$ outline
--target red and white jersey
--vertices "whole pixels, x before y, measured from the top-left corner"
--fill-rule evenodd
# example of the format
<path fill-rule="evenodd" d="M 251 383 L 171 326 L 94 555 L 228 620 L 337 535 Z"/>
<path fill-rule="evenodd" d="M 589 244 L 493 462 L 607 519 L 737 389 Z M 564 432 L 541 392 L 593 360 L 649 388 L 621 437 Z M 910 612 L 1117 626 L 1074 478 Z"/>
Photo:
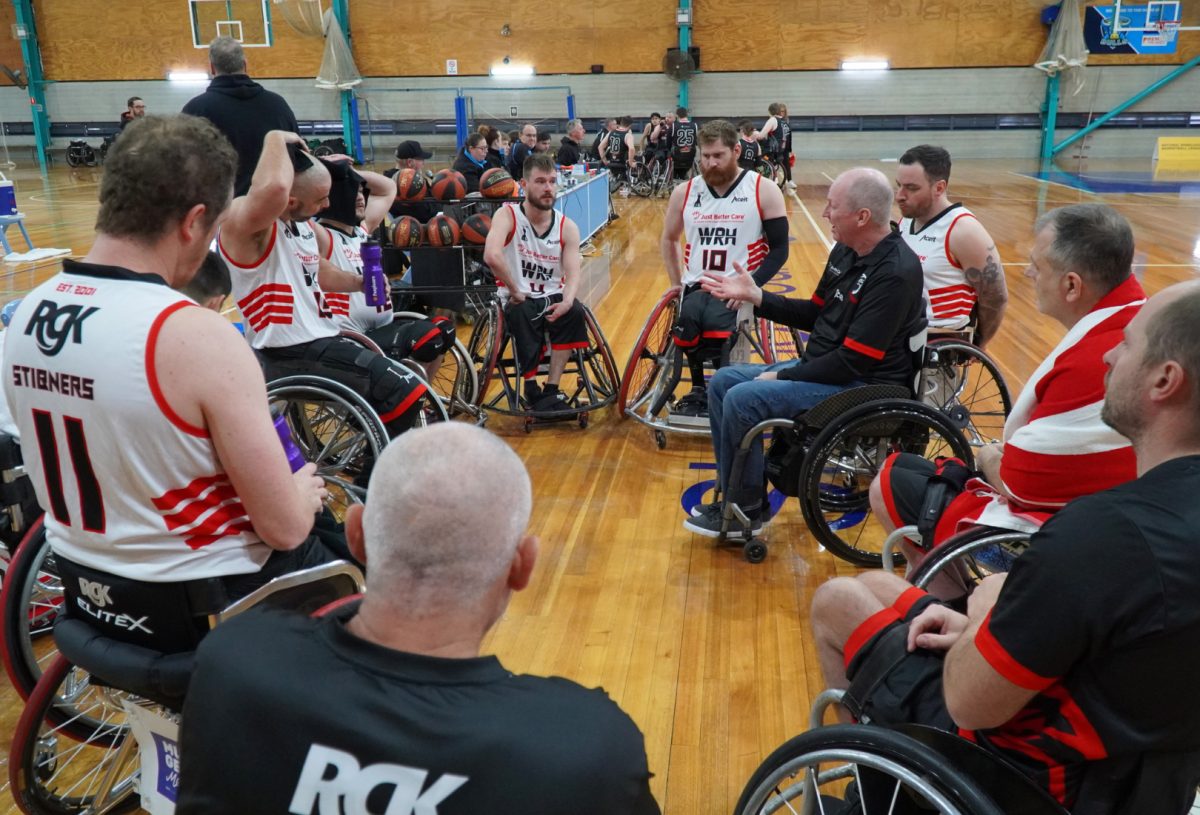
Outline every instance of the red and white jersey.
<path fill-rule="evenodd" d="M 568 219 L 559 212 L 552 210 L 550 224 L 544 234 L 538 234 L 525 214 L 523 205 L 505 204 L 515 221 L 506 241 L 504 250 L 506 263 L 516 279 L 520 292 L 527 298 L 542 298 L 561 293 L 564 285 L 562 238 L 564 225 Z M 506 289 L 501 287 L 500 292 L 506 295 Z"/>
<path fill-rule="evenodd" d="M 956 224 L 964 218 L 976 218 L 963 204 L 956 203 L 942 211 L 916 232 L 914 219 L 906 218 L 899 221 L 899 231 L 905 241 L 918 257 L 923 267 L 927 305 L 927 318 L 930 329 L 957 330 L 967 326 L 976 302 L 976 291 L 967 281 L 962 267 L 950 251 L 949 242 L 951 233 Z"/>
<path fill-rule="evenodd" d="M 692 178 L 687 184 L 683 213 L 685 243 L 683 283 L 684 287 L 698 283 L 705 272 L 728 277 L 734 274 L 734 262 L 740 263 L 751 275 L 759 268 L 769 251 L 763 232 L 759 186 L 764 178 L 757 172 L 742 170 L 741 174 L 723 196 L 717 196 L 701 177 Z"/>
<path fill-rule="evenodd" d="M 325 300 L 339 330 L 349 330 L 362 333 L 392 323 L 393 311 L 390 299 L 382 306 L 371 306 L 366 303 L 365 294 L 360 291 L 348 293 L 325 293 Z M 360 227 L 355 227 L 353 235 L 348 235 L 335 228 L 322 226 L 330 236 L 330 249 L 327 259 L 339 269 L 357 274 L 361 279 L 363 275 L 361 255 L 361 243 L 369 238 L 369 234 Z"/>
<path fill-rule="evenodd" d="M 165 319 L 182 308 L 197 307 L 189 298 L 168 288 L 160 277 L 66 260 L 63 271 L 28 294 L 14 315 L 3 352 L 4 387 L 23 439 L 25 462 L 45 515 L 49 543 L 54 551 L 86 566 L 140 581 L 170 582 L 257 571 L 271 552 L 253 532 L 251 521 L 220 462 L 207 429 L 187 424 L 164 399 L 153 364 L 157 338 Z"/>
<path fill-rule="evenodd" d="M 261 257 L 250 265 L 231 258 L 217 236 L 221 254 L 231 267 L 233 296 L 246 322 L 253 332 L 250 341 L 255 349 L 292 346 L 335 335 L 339 332 L 318 281 L 319 250 L 313 224 L 309 221 L 293 223 L 279 219 L 273 224 L 268 247 Z"/>
<path fill-rule="evenodd" d="M 1073 499 L 1114 487 L 1136 477 L 1136 459 L 1129 441 L 1102 421 L 1106 367 L 1102 357 L 1122 340 L 1124 329 L 1146 300 L 1140 284 L 1131 276 L 1104 298 L 1066 333 L 1065 337 L 1035 371 L 1014 402 L 1003 432 L 1004 445 L 1000 475 L 1005 490 L 1017 500 L 1010 502 L 981 480 L 968 481 L 965 492 L 953 501 L 939 523 L 937 540 L 972 523 L 1033 533 L 1049 516 Z"/>

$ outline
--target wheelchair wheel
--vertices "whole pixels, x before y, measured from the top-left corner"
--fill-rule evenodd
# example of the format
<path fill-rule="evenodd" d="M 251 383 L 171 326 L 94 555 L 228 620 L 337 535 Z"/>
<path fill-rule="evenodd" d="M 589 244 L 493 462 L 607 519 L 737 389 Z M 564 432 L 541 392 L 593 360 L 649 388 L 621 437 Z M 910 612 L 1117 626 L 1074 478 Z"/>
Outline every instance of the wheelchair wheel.
<path fill-rule="evenodd" d="M 139 768 L 137 748 L 125 724 L 125 715 L 120 703 L 121 694 L 92 684 L 87 673 L 76 668 L 61 655 L 50 664 L 22 712 L 14 733 L 9 760 L 10 790 L 21 811 L 35 815 L 65 815 L 97 812 L 118 813 L 135 811 L 140 803 L 135 786 Z"/>
<path fill-rule="evenodd" d="M 43 518 L 39 517 L 31 526 L 12 559 L 6 574 L 0 600 L 3 617 L 4 657 L 5 667 L 11 682 L 22 698 L 28 699 L 45 667 L 58 654 L 51 632 L 64 601 L 62 584 L 55 567 L 53 554 L 49 547 L 43 524 Z"/>
<path fill-rule="evenodd" d="M 974 444 L 982 444 L 1002 439 L 1006 419 L 1012 407 L 1009 391 L 997 364 L 983 351 L 970 343 L 953 339 L 935 340 L 928 342 L 923 378 L 923 401 L 947 414 Z"/>
<path fill-rule="evenodd" d="M 447 351 L 430 383 L 445 404 L 447 413 L 452 417 L 462 413 L 476 404 L 479 396 L 478 389 L 478 375 L 470 360 L 470 354 L 466 347 L 456 338 L 452 347 Z M 416 312 L 395 312 L 395 319 L 427 319 L 427 315 Z"/>
<path fill-rule="evenodd" d="M 584 315 L 589 341 L 589 348 L 576 352 L 580 370 L 577 376 L 576 395 L 586 394 L 587 404 L 594 408 L 605 406 L 616 399 L 621 378 L 616 367 L 613 353 L 592 312 L 585 305 Z"/>
<path fill-rule="evenodd" d="M 65 154 L 65 160 L 69 167 L 76 168 L 83 164 L 83 157 L 75 151 L 70 148 L 68 148 Z"/>
<path fill-rule="evenodd" d="M 765 815 L 776 812 L 939 813 L 946 815 L 999 815 L 1003 811 L 965 775 L 934 750 L 907 736 L 874 726 L 857 724 L 824 726 L 796 736 L 774 751 L 757 769 L 745 787 L 735 809 L 736 815 Z M 858 808 L 845 809 L 849 802 L 857 802 Z M 804 801 L 806 793 L 812 800 Z"/>
<path fill-rule="evenodd" d="M 667 356 L 671 343 L 671 331 L 677 318 L 679 306 L 679 295 L 672 291 L 665 294 L 656 305 L 644 325 L 621 378 L 618 400 L 618 406 L 621 416 L 638 409 L 652 391 L 653 384 L 666 372 Z"/>
<path fill-rule="evenodd" d="M 799 495 L 805 520 L 820 544 L 837 556 L 856 565 L 878 568 L 882 565 L 881 548 L 888 533 L 871 512 L 868 492 L 870 484 L 888 455 L 897 452 L 909 452 L 931 459 L 937 456 L 956 456 L 973 467 L 971 446 L 946 415 L 922 403 L 906 400 L 881 400 L 864 404 L 844 414 L 824 427 L 808 449 L 801 470 Z"/>
<path fill-rule="evenodd" d="M 1008 571 L 1013 561 L 1029 546 L 1029 533 L 979 527 L 954 536 L 934 548 L 913 571 L 909 578 L 912 583 L 919 588 L 926 589 L 936 576 L 951 569 L 967 588 L 972 588 L 988 575 Z"/>
<path fill-rule="evenodd" d="M 630 188 L 634 193 L 640 197 L 647 197 L 651 194 L 653 187 L 650 169 L 644 163 L 639 161 L 629 171 L 629 182 Z"/>
<path fill-rule="evenodd" d="M 494 300 L 479 312 L 471 334 L 467 349 L 469 358 L 476 371 L 477 385 L 477 395 L 476 404 L 482 404 L 488 397 L 489 389 L 496 369 L 504 327 L 503 309 Z"/>
<path fill-rule="evenodd" d="M 276 380 L 268 384 L 268 397 L 273 411 L 280 412 L 285 416 L 294 438 L 306 460 L 317 464 L 317 473 L 339 489 L 330 491 L 331 509 L 340 521 L 345 509 L 343 498 L 353 495 L 356 500 L 363 500 L 372 467 L 388 440 L 387 431 L 378 416 L 361 396 L 338 382 L 314 376 L 298 375 Z"/>

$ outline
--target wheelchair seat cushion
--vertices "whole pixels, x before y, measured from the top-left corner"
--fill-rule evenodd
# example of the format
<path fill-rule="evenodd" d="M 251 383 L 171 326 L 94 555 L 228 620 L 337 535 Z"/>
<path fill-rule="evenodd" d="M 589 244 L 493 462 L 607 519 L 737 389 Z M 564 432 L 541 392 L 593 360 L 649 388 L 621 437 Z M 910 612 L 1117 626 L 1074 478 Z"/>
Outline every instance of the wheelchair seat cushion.
<path fill-rule="evenodd" d="M 810 429 L 819 429 L 824 427 L 832 420 L 852 409 L 869 402 L 887 399 L 913 399 L 913 394 L 910 388 L 900 385 L 872 384 L 847 389 L 830 396 L 796 418 Z"/>
<path fill-rule="evenodd" d="M 177 711 L 181 708 L 193 668 L 195 655 L 192 651 L 170 654 L 112 639 L 81 620 L 61 618 L 54 628 L 55 642 L 61 654 L 104 684 L 155 701 Z"/>

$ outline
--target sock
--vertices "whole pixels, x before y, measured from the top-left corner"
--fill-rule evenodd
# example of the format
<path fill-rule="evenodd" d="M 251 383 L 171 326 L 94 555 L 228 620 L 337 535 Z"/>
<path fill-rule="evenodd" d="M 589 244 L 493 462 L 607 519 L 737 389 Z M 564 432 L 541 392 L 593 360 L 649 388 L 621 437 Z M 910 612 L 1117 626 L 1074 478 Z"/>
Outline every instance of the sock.
<path fill-rule="evenodd" d="M 543 395 L 547 396 L 551 396 L 556 394 L 559 392 L 559 388 L 557 384 L 547 383 L 544 387 L 542 391 Z"/>
<path fill-rule="evenodd" d="M 536 380 L 531 379 L 524 383 L 524 394 L 527 399 L 536 399 L 542 392 L 537 383 Z"/>
<path fill-rule="evenodd" d="M 704 367 L 703 360 L 697 355 L 688 356 L 688 365 L 693 389 L 704 390 L 706 387 L 704 376 Z"/>

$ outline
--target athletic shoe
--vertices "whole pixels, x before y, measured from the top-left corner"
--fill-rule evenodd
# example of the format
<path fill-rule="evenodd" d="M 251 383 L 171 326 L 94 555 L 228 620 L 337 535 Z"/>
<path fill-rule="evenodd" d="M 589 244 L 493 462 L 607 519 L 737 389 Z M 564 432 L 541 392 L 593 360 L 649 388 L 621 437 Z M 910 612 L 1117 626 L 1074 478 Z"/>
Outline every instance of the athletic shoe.
<path fill-rule="evenodd" d="M 692 417 L 707 417 L 708 413 L 707 394 L 705 389 L 696 388 L 678 400 L 672 409 L 673 414 Z"/>
<path fill-rule="evenodd" d="M 712 538 L 719 538 L 723 523 L 723 512 L 707 512 L 700 516 L 686 519 L 683 524 L 684 528 L 696 534 Z M 735 517 L 730 521 L 726 535 L 730 537 L 736 537 L 743 534 L 745 527 Z M 750 517 L 750 535 L 757 535 L 762 532 L 763 524 L 759 517 Z"/>
<path fill-rule="evenodd" d="M 721 512 L 724 504 L 720 501 L 697 504 L 690 511 L 690 517 L 699 517 L 703 515 L 714 511 Z"/>
<path fill-rule="evenodd" d="M 557 391 L 547 394 L 542 394 L 533 404 L 531 410 L 538 413 L 551 413 L 569 410 L 570 408 L 567 398 L 561 391 Z"/>
<path fill-rule="evenodd" d="M 790 191 L 795 191 L 797 188 L 796 184 L 792 181 L 787 181 L 785 187 Z"/>

